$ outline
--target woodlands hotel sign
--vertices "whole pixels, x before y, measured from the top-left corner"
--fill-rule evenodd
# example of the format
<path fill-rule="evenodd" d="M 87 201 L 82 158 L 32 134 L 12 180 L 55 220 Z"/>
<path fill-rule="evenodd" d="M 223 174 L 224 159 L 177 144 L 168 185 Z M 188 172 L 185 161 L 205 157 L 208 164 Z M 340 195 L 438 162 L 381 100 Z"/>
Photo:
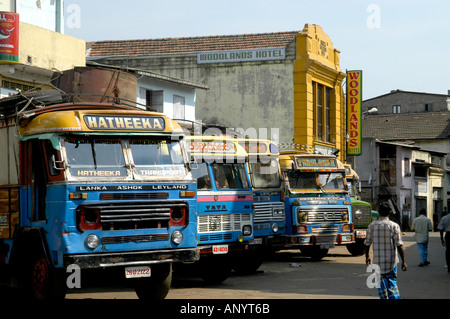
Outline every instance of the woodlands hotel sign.
<path fill-rule="evenodd" d="M 197 64 L 214 63 L 244 62 L 253 61 L 276 60 L 285 60 L 285 48 L 270 48 L 268 49 L 255 49 L 243 50 L 225 51 L 203 52 L 198 53 L 197 58 Z"/>

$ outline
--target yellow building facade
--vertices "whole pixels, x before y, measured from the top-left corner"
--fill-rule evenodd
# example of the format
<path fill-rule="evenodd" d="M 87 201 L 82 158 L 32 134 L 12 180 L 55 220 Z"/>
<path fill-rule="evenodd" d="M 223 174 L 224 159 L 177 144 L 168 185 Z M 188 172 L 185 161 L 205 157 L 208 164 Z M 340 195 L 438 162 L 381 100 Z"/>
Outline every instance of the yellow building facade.
<path fill-rule="evenodd" d="M 334 48 L 331 40 L 320 26 L 307 24 L 301 33 L 296 36 L 297 48 L 297 57 L 294 63 L 294 143 L 311 146 L 316 150 L 323 151 L 335 149 L 340 149 L 339 157 L 342 161 L 345 157 L 346 137 L 346 103 L 342 85 L 346 75 L 340 68 L 339 62 L 340 51 Z"/>

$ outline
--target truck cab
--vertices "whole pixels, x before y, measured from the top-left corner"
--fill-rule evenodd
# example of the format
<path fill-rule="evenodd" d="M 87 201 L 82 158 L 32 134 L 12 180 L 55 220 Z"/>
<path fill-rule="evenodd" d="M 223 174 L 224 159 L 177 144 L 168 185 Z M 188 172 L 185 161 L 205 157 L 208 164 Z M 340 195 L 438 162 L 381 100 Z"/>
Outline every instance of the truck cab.
<path fill-rule="evenodd" d="M 205 281 L 215 283 L 222 282 L 228 278 L 234 265 L 243 263 L 245 258 L 249 251 L 254 249 L 254 228 L 253 195 L 246 164 L 248 156 L 244 149 L 232 139 L 224 136 L 188 136 L 186 139 L 191 159 L 192 172 L 197 181 L 197 195 L 198 209 L 197 226 L 198 246 L 200 250 L 200 260 L 191 267 L 193 271 L 197 271 Z"/>
<path fill-rule="evenodd" d="M 165 298 L 170 287 L 172 263 L 198 260 L 199 256 L 196 240 L 196 183 L 192 176 L 183 140 L 185 135 L 177 124 L 163 114 L 137 109 L 133 106 L 112 102 L 99 103 L 70 101 L 71 95 L 62 95 L 68 102 L 35 107 L 30 103 L 18 113 L 11 111 L 27 101 L 19 98 L 0 106 L 2 112 L 0 133 L 2 142 L 0 185 L 1 203 L 7 217 L 0 233 L 0 270 L 3 277 L 11 278 L 25 295 L 36 299 L 59 298 L 65 297 L 67 269 L 78 269 L 81 276 L 91 271 L 103 269 L 109 281 L 125 281 L 134 287 L 139 299 Z"/>
<path fill-rule="evenodd" d="M 318 260 L 322 259 L 327 254 L 328 250 L 336 245 L 346 245 L 354 242 L 351 204 L 345 180 L 345 170 L 339 166 L 336 157 L 332 155 L 313 154 L 300 151 L 281 151 L 280 156 L 280 162 L 285 190 L 286 232 L 286 239 L 285 246 L 289 248 L 298 248 L 306 255 Z"/>

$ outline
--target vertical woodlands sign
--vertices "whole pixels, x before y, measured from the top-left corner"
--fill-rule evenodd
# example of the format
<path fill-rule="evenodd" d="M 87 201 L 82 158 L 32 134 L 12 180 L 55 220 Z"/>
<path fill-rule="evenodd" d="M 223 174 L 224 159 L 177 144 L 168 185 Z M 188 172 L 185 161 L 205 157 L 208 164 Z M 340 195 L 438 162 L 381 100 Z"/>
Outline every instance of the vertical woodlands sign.
<path fill-rule="evenodd" d="M 362 112 L 361 108 L 362 98 L 362 71 L 348 71 L 347 74 L 347 130 L 348 134 L 347 151 L 347 155 L 361 155 L 362 151 L 361 126 L 361 118 Z"/>

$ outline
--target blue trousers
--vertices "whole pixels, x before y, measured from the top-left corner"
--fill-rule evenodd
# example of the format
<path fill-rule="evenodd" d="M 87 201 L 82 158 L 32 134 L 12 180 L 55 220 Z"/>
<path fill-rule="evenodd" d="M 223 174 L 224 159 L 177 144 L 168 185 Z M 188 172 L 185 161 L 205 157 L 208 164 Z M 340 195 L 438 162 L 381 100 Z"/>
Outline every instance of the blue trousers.
<path fill-rule="evenodd" d="M 383 274 L 380 275 L 380 288 L 378 288 L 379 295 L 380 299 L 399 299 L 401 298 L 399 292 L 397 282 L 397 264 L 389 273 Z"/>
<path fill-rule="evenodd" d="M 427 261 L 428 251 L 428 242 L 424 242 L 426 243 L 417 243 L 419 255 L 421 263 L 423 263 Z"/>

